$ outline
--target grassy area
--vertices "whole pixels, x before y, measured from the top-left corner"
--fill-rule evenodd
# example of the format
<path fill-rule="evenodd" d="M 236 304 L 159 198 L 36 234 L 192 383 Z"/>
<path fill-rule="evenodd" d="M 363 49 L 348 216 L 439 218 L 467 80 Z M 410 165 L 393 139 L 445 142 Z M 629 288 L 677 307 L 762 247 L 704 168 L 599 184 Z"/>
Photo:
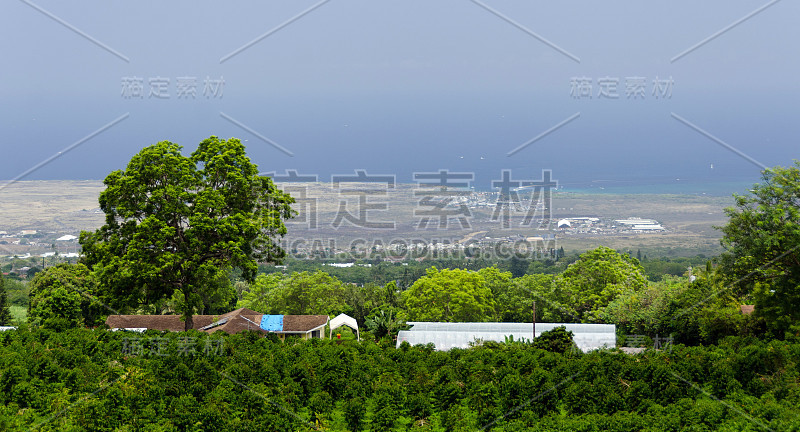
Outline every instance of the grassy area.
<path fill-rule="evenodd" d="M 10 310 L 11 314 L 14 322 L 27 322 L 27 308 L 23 306 L 10 305 Z"/>

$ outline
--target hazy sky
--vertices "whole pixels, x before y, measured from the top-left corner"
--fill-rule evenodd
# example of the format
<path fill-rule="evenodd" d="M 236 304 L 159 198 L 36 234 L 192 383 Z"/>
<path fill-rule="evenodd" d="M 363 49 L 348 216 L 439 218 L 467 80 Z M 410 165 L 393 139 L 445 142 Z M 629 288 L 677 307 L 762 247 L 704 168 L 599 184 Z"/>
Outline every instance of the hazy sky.
<path fill-rule="evenodd" d="M 106 1 L 4 0 L 0 5 L 0 159 L 0 179 L 16 178 L 64 149 L 69 151 L 30 172 L 24 179 L 98 179 L 123 166 L 140 148 L 164 139 L 184 145 L 187 154 L 208 135 L 247 139 L 248 153 L 264 172 L 293 169 L 325 179 L 360 168 L 376 174 L 396 174 L 399 181 L 409 181 L 413 172 L 444 170 L 476 172 L 476 185 L 484 189 L 504 169 L 512 169 L 516 177 L 536 177 L 546 167 L 565 185 L 598 179 L 656 181 L 678 177 L 697 180 L 758 180 L 758 165 L 787 165 L 799 157 L 797 107 L 799 93 L 800 2 L 740 0 L 638 2 L 469 0 L 191 1 Z M 509 156 L 514 150 L 535 137 L 536 141 Z M 74 145 L 102 128 L 98 135 Z"/>

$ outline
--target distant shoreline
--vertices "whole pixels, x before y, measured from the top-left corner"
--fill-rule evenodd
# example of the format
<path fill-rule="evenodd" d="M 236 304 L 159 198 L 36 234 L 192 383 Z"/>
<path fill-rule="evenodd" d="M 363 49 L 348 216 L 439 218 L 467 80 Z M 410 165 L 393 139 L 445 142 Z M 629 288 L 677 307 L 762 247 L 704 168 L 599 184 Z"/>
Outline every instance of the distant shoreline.
<path fill-rule="evenodd" d="M 605 180 L 597 180 L 589 182 L 560 184 L 557 193 L 624 195 L 701 195 L 717 197 L 729 197 L 735 194 L 745 194 L 758 181 L 720 181 L 716 182 L 681 180 L 662 182 L 644 182 Z M 70 179 L 66 180 L 21 180 L 13 183 L 55 183 L 59 182 L 70 183 L 97 183 L 97 187 L 102 187 L 103 180 L 91 179 L 79 180 Z M 12 180 L 0 180 L 0 187 L 4 188 Z M 477 192 L 492 192 L 492 189 L 476 188 Z M 413 186 L 413 183 L 398 183 L 398 186 Z M 323 184 L 330 182 L 319 182 Z"/>
<path fill-rule="evenodd" d="M 662 183 L 618 184 L 601 182 L 585 185 L 560 187 L 558 193 L 596 194 L 607 194 L 618 195 L 639 194 L 662 195 L 701 195 L 721 197 L 729 197 L 734 194 L 745 194 L 752 187 L 755 182 L 741 181 L 719 182 L 697 182 L 676 180 L 672 182 Z"/>

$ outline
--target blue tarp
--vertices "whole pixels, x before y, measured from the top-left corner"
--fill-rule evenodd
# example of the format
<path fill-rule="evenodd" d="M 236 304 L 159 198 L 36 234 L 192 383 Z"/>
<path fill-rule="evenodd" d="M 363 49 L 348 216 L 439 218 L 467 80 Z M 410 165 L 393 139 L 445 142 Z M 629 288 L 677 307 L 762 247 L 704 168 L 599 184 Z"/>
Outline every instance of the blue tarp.
<path fill-rule="evenodd" d="M 263 315 L 260 325 L 260 328 L 267 331 L 283 331 L 283 315 Z"/>

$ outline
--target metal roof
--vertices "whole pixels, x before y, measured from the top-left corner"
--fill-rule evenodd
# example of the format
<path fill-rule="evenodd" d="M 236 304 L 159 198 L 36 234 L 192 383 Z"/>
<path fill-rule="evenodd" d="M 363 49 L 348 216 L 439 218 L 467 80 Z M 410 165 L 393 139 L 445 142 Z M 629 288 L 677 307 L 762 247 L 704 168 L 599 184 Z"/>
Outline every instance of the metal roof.
<path fill-rule="evenodd" d="M 425 322 L 407 322 L 413 327 L 408 330 L 400 331 L 397 338 L 397 347 L 404 341 L 413 345 L 433 343 L 437 350 L 448 350 L 454 348 L 468 348 L 471 342 L 478 340 L 504 342 L 507 336 L 513 336 L 514 340 L 531 339 L 533 328 L 533 323 L 503 323 L 487 322 L 465 323 Z M 536 323 L 536 337 L 540 336 L 542 332 L 551 330 L 557 327 L 562 326 L 573 333 L 573 341 L 583 352 L 604 347 L 612 348 L 616 346 L 616 327 L 612 324 L 554 323 Z"/>

